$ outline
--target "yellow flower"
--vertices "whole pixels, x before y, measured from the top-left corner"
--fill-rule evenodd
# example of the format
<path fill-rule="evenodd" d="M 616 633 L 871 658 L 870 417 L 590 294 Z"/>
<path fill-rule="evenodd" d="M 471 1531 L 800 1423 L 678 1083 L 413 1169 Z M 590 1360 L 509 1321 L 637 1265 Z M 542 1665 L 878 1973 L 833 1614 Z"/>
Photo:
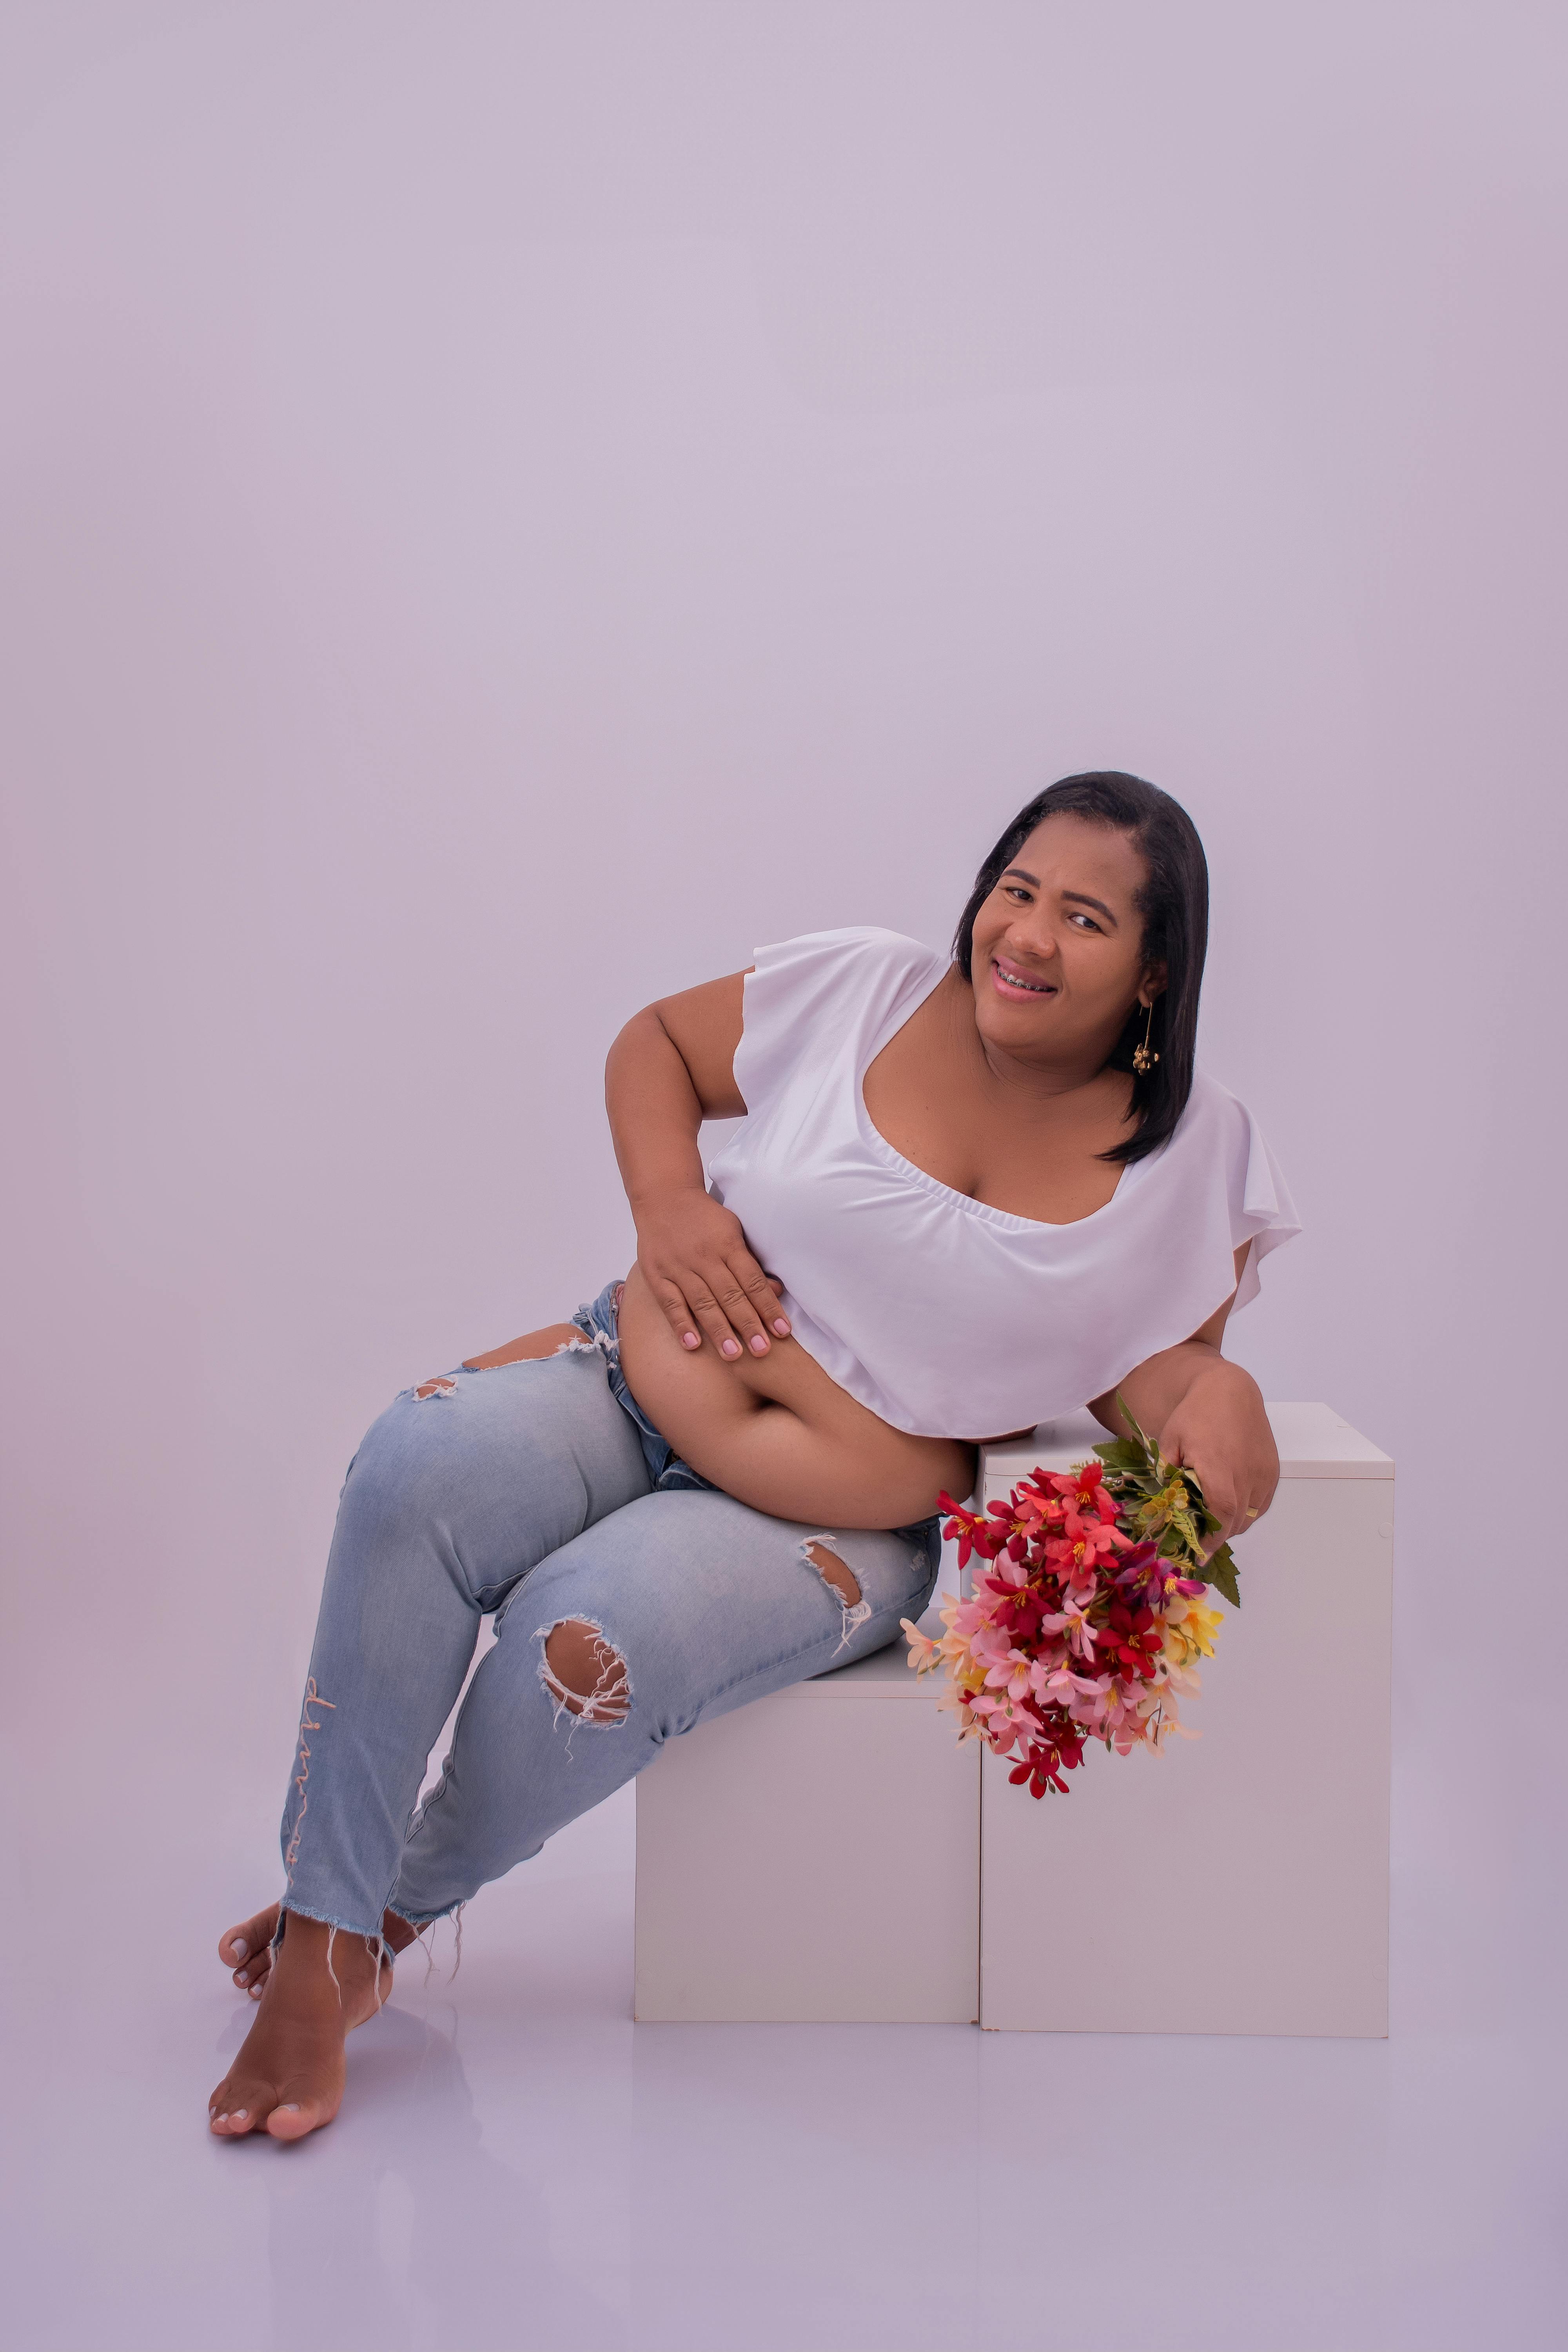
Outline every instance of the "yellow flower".
<path fill-rule="evenodd" d="M 1169 1606 L 1163 1646 L 1163 1657 L 1174 1665 L 1186 1666 L 1199 1657 L 1211 1657 L 1214 1654 L 1214 1638 L 1222 1622 L 1221 1612 L 1189 1596 L 1173 1594 Z"/>

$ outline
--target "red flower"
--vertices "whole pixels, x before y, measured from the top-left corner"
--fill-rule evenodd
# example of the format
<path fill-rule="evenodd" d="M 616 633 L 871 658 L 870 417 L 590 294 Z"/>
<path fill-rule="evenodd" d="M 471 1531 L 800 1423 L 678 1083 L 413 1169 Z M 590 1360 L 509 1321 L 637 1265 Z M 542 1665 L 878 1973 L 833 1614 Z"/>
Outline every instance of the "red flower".
<path fill-rule="evenodd" d="M 1083 1465 L 1073 1475 L 1052 1474 L 1051 1484 L 1059 1497 L 1070 1528 L 1074 1518 L 1110 1520 L 1116 1518 L 1118 1505 L 1103 1486 L 1103 1465 L 1097 1461 Z"/>
<path fill-rule="evenodd" d="M 1011 1785 L 1028 1784 L 1032 1796 L 1041 1799 L 1048 1787 L 1061 1793 L 1068 1793 L 1063 1774 L 1081 1765 L 1085 1734 L 1060 1708 L 1052 1707 L 1046 1712 L 1040 1734 L 1032 1739 L 1008 1776 Z"/>

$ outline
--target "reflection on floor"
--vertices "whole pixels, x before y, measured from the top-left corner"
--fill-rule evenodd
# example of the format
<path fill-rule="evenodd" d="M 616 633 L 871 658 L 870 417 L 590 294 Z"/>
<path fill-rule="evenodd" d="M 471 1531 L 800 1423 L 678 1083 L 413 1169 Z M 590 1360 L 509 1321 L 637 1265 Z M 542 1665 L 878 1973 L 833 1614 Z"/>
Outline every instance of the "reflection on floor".
<path fill-rule="evenodd" d="M 1453 2351 L 1555 2342 L 1562 2291 L 1549 2274 L 1552 2142 L 1562 2105 L 1531 2051 L 1505 2042 L 1344 2043 L 984 2035 L 964 2028 L 641 2027 L 630 2024 L 632 1797 L 626 1791 L 472 1908 L 455 1982 L 450 1940 L 401 1966 L 393 2005 L 353 2043 L 348 2105 L 330 2131 L 295 2149 L 206 2138 L 204 2102 L 249 2017 L 206 1951 L 223 1920 L 190 1888 L 191 1963 L 161 1982 L 134 1931 L 34 1979 L 33 2011 L 11 2059 L 10 2112 L 37 2119 L 7 2194 L 6 2336 L 19 2352 L 323 2346 L 334 2352 L 627 2347 L 627 2352 L 1040 2347 Z"/>

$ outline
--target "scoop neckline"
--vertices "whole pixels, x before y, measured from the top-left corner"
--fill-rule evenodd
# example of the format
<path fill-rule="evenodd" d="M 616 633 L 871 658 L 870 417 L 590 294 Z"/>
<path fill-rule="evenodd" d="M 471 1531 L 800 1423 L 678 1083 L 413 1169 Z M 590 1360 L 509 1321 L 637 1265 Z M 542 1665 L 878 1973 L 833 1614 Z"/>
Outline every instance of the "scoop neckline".
<path fill-rule="evenodd" d="M 939 966 L 935 978 L 902 1016 L 893 1015 L 892 1025 L 884 1024 L 870 1050 L 853 1070 L 852 1091 L 857 1125 L 862 1139 L 900 1172 L 934 1196 L 1006 1230 L 1025 1233 L 1066 1234 L 1076 1232 L 1107 1215 L 1126 1194 L 1129 1179 L 1145 1161 L 1124 1162 L 1110 1200 L 1082 1217 L 1062 1223 L 1026 1217 L 975 1199 L 942 1181 L 899 1152 L 878 1129 L 864 1099 L 864 1080 L 876 1058 L 924 1007 L 952 967 L 951 960 L 942 961 L 935 950 L 928 950 Z"/>

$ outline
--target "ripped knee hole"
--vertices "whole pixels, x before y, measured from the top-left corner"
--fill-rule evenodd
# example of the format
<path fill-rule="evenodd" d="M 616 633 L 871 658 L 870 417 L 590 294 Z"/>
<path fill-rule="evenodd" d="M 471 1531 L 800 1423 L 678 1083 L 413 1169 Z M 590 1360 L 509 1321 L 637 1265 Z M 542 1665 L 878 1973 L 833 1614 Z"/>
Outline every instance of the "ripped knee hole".
<path fill-rule="evenodd" d="M 847 1609 L 858 1606 L 862 1601 L 861 1588 L 847 1562 L 821 1541 L 810 1541 L 804 1547 L 806 1558 Z"/>
<path fill-rule="evenodd" d="M 558 1705 L 593 1723 L 616 1724 L 624 1721 L 630 1706 L 630 1686 L 625 1660 L 595 1628 L 580 1620 L 563 1620 L 552 1628 L 544 1643 L 542 1667 L 544 1684 Z"/>

